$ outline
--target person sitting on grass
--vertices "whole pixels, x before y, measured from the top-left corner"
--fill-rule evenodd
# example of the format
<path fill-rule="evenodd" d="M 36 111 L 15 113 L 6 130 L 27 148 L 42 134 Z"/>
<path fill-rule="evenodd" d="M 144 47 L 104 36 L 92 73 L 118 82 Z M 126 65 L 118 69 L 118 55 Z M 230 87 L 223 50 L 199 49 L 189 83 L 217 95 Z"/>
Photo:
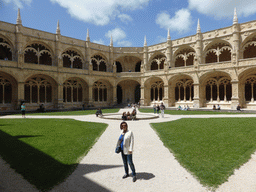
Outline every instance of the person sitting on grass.
<path fill-rule="evenodd" d="M 218 104 L 216 108 L 216 110 L 220 110 L 220 105 Z"/>
<path fill-rule="evenodd" d="M 96 112 L 96 117 L 100 116 L 98 115 L 102 116 L 102 112 L 100 108 L 98 108 Z"/>
<path fill-rule="evenodd" d="M 213 110 L 216 110 L 216 107 L 214 103 L 213 108 Z"/>
<path fill-rule="evenodd" d="M 182 110 L 182 107 L 179 105 L 177 109 L 178 110 Z"/>

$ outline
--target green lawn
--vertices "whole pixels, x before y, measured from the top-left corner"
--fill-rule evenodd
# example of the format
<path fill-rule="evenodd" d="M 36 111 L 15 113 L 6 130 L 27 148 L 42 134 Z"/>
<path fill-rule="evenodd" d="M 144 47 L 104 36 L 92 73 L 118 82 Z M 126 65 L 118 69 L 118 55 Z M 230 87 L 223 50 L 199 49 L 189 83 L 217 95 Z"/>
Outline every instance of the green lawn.
<path fill-rule="evenodd" d="M 96 112 L 96 110 L 80 110 L 78 111 L 68 111 L 52 112 L 36 113 L 28 113 L 25 115 L 56 115 L 60 116 L 59 115 L 63 116 L 70 115 L 86 115 L 95 114 Z M 116 113 L 121 109 L 117 108 L 113 108 L 115 109 L 102 109 L 103 116 L 106 113 Z"/>
<path fill-rule="evenodd" d="M 164 110 L 165 114 L 176 115 L 203 115 L 220 114 L 241 114 L 240 112 L 226 112 L 219 110 L 221 111 L 196 111 L 188 110 L 190 111 L 176 110 Z M 154 112 L 153 109 L 141 109 L 143 108 L 139 109 L 140 112 L 145 113 L 152 113 Z M 242 114 L 246 114 L 245 112 L 242 112 Z M 160 111 L 159 112 L 160 114 Z"/>
<path fill-rule="evenodd" d="M 41 191 L 47 191 L 57 184 L 63 181 L 69 174 L 73 172 L 81 158 L 86 154 L 96 141 L 97 138 L 103 133 L 107 126 L 107 124 L 84 122 L 73 120 L 47 119 L 0 119 L 0 154 L 3 159 L 10 164 L 10 166 L 23 176 L 27 180 L 32 184 L 33 184 Z"/>
<path fill-rule="evenodd" d="M 249 160 L 252 153 L 254 153 L 256 149 L 256 144 L 255 140 L 256 136 L 256 118 L 210 118 L 208 119 L 183 119 L 170 122 L 151 124 L 158 134 L 163 142 L 170 150 L 181 164 L 199 179 L 202 184 L 215 188 L 219 185 L 227 181 L 228 177 L 234 173 L 234 169 L 238 168 Z"/>

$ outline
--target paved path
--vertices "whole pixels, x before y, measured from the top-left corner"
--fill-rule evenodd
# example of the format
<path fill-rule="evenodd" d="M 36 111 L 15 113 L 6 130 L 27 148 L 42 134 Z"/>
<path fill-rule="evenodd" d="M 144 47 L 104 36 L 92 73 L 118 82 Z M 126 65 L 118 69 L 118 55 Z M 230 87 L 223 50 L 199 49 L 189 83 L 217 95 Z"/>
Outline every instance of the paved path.
<path fill-rule="evenodd" d="M 39 116 L 30 116 L 27 118 L 70 118 L 83 121 L 102 122 L 109 124 L 109 126 L 89 152 L 82 160 L 75 171 L 68 177 L 66 181 L 55 187 L 51 192 L 90 191 L 149 191 L 198 192 L 210 191 L 204 187 L 186 170 L 176 161 L 173 155 L 163 144 L 155 132 L 148 123 L 153 123 L 176 120 L 182 118 L 192 118 L 231 117 L 256 117 L 256 115 L 244 115 L 195 115 L 191 116 L 165 115 L 165 118 L 153 119 L 149 120 L 133 121 L 128 122 L 129 129 L 133 131 L 135 138 L 135 143 L 133 157 L 138 179 L 134 184 L 131 177 L 126 179 L 122 179 L 124 172 L 121 155 L 114 153 L 115 146 L 120 133 L 119 125 L 122 121 L 96 118 L 95 115 L 79 116 Z M 235 174 L 230 177 L 229 181 L 220 186 L 217 190 L 217 192 L 231 191 L 256 192 L 256 176 L 255 172 L 256 164 L 256 154 L 254 154 L 251 160 L 239 169 L 235 171 Z M 0 174 L 0 190 L 7 189 L 4 191 L 15 191 L 15 187 L 11 188 L 8 184 L 8 178 L 3 182 Z M 36 191 L 31 185 L 24 181 L 22 188 L 18 185 L 17 191 Z M 22 183 L 20 176 L 14 179 L 14 182 Z M 10 118 L 9 115 L 4 118 Z M 10 180 L 14 178 L 8 177 Z"/>

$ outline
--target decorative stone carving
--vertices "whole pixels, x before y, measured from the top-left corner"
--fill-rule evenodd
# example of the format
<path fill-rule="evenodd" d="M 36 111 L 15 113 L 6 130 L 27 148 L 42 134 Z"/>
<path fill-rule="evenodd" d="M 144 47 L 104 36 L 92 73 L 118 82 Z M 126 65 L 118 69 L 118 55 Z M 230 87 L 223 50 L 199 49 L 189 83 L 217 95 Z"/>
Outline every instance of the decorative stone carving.
<path fill-rule="evenodd" d="M 215 37 L 219 36 L 219 31 L 217 30 L 215 30 Z"/>
<path fill-rule="evenodd" d="M 223 34 L 226 34 L 228 32 L 225 30 L 224 29 Z"/>
<path fill-rule="evenodd" d="M 208 37 L 211 37 L 211 34 L 209 32 Z"/>
<path fill-rule="evenodd" d="M 252 26 L 250 23 L 246 26 L 249 28 L 253 27 Z"/>

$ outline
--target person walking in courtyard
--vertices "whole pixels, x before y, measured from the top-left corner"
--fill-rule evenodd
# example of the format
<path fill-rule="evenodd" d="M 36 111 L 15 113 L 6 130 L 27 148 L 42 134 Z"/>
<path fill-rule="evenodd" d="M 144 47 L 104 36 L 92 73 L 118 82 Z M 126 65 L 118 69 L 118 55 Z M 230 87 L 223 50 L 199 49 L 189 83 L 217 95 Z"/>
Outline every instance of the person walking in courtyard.
<path fill-rule="evenodd" d="M 156 110 L 157 110 L 157 114 L 159 114 L 160 107 L 158 106 L 160 105 L 157 105 Z"/>
<path fill-rule="evenodd" d="M 156 104 L 154 102 L 153 106 L 154 114 L 156 113 Z"/>
<path fill-rule="evenodd" d="M 163 103 L 162 102 L 160 106 L 161 114 L 162 118 L 164 118 L 164 113 L 165 107 Z"/>
<path fill-rule="evenodd" d="M 135 182 L 137 180 L 136 176 L 135 167 L 133 163 L 132 156 L 134 143 L 134 139 L 133 132 L 129 130 L 128 129 L 128 125 L 126 122 L 122 122 L 120 125 L 120 129 L 122 130 L 119 139 L 121 142 L 121 153 L 124 166 L 125 172 L 125 176 L 124 174 L 123 179 L 124 179 L 130 176 L 129 175 L 128 163 L 131 169 L 133 178 L 133 182 Z"/>
<path fill-rule="evenodd" d="M 21 106 L 22 117 L 25 118 L 25 103 L 23 102 Z"/>

